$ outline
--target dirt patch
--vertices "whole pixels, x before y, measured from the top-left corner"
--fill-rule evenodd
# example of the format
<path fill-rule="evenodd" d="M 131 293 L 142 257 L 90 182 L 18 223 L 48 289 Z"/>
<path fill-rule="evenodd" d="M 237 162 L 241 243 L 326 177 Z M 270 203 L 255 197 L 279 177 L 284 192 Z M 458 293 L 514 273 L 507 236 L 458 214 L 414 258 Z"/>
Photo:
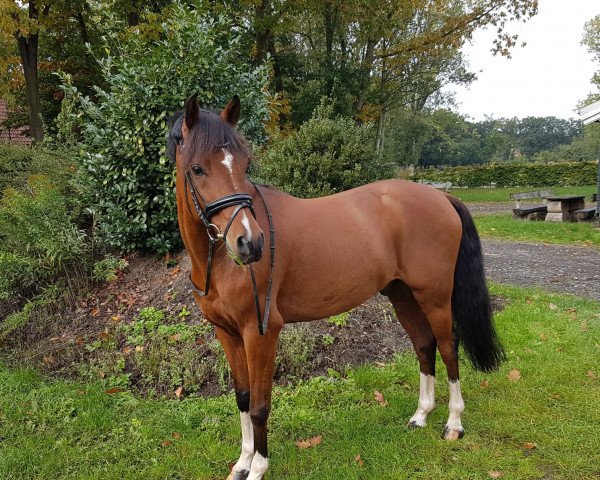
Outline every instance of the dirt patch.
<path fill-rule="evenodd" d="M 185 386 L 184 394 L 218 395 L 230 388 L 231 384 L 223 353 L 215 339 L 212 329 L 203 317 L 193 299 L 188 277 L 191 266 L 189 256 L 184 252 L 170 259 L 137 255 L 128 258 L 129 266 L 113 283 L 101 285 L 79 300 L 76 306 L 48 327 L 43 338 L 31 338 L 22 330 L 4 349 L 4 356 L 14 363 L 25 363 L 58 377 L 102 378 L 110 385 L 122 385 L 136 389 L 139 393 L 175 396 L 179 386 Z M 413 348 L 410 340 L 398 322 L 391 306 L 385 297 L 378 295 L 353 310 L 336 324 L 327 320 L 289 325 L 282 332 L 275 379 L 277 384 L 288 384 L 314 376 L 329 374 L 333 370 L 342 373 L 349 367 L 367 363 L 388 362 L 398 353 Z M 156 308 L 149 315 L 163 315 L 164 331 L 147 327 L 153 320 L 140 321 L 148 307 Z M 496 299 L 495 309 L 502 308 Z"/>

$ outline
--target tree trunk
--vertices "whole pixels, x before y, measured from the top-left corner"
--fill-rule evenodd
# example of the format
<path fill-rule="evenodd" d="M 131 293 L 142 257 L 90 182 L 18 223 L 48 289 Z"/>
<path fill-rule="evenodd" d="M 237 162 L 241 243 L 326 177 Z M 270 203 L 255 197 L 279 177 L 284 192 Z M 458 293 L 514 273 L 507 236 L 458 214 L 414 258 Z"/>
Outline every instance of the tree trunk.
<path fill-rule="evenodd" d="M 325 93 L 330 96 L 333 92 L 334 71 L 333 64 L 333 42 L 336 24 L 336 7 L 334 7 L 331 1 L 326 1 L 324 4 L 323 17 L 325 36 L 325 49 L 324 66 L 325 88 Z"/>
<path fill-rule="evenodd" d="M 367 42 L 365 56 L 361 68 L 360 91 L 355 106 L 355 114 L 359 114 L 362 110 L 366 102 L 366 95 L 369 87 L 372 68 L 373 68 L 375 48 L 377 42 L 370 38 Z"/>
<path fill-rule="evenodd" d="M 270 25 L 270 21 L 275 14 L 272 10 L 272 0 L 262 0 L 255 10 L 254 30 L 256 49 L 256 63 L 260 65 L 267 61 L 267 55 L 270 55 L 273 67 L 275 91 L 279 92 L 283 90 L 280 62 L 276 51 L 274 34 Z"/>
<path fill-rule="evenodd" d="M 38 70 L 38 42 L 39 38 L 37 33 L 31 34 L 27 37 L 17 35 L 17 39 L 20 55 L 25 81 L 29 115 L 30 133 L 35 142 L 39 142 L 43 141 L 44 134 L 41 113 L 41 106 L 39 93 Z"/>

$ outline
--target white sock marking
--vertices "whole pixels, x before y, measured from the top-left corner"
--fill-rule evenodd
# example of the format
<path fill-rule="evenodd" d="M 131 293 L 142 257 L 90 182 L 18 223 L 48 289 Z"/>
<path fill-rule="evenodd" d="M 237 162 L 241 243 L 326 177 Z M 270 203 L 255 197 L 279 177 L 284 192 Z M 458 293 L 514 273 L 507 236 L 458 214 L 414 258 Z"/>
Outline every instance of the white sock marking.
<path fill-rule="evenodd" d="M 232 473 L 234 474 L 243 470 L 250 471 L 251 466 L 254 455 L 254 450 L 253 427 L 250 416 L 248 412 L 240 412 L 241 427 L 242 435 L 242 451 L 239 459 L 232 469 Z"/>
<path fill-rule="evenodd" d="M 232 169 L 233 161 L 233 156 L 228 150 L 224 149 L 222 149 L 222 150 L 224 154 L 224 158 L 222 162 L 221 163 L 227 167 L 231 175 L 232 173 L 233 175 L 233 167 Z"/>
<path fill-rule="evenodd" d="M 458 380 L 454 382 L 450 381 L 449 384 L 449 416 L 447 424 L 447 427 L 453 430 L 463 430 L 461 419 L 461 415 L 465 408 L 463 399 L 461 394 L 460 383 Z"/>
<path fill-rule="evenodd" d="M 265 472 L 267 471 L 269 462 L 267 458 L 263 457 L 260 453 L 256 452 L 252 461 L 250 472 L 249 476 L 248 476 L 247 480 L 261 480 Z"/>
<path fill-rule="evenodd" d="M 428 413 L 434 409 L 435 405 L 435 376 L 425 374 L 421 372 L 420 375 L 420 391 L 418 407 L 414 415 L 409 421 L 409 423 L 413 423 L 419 426 L 423 427 L 425 426 Z"/>

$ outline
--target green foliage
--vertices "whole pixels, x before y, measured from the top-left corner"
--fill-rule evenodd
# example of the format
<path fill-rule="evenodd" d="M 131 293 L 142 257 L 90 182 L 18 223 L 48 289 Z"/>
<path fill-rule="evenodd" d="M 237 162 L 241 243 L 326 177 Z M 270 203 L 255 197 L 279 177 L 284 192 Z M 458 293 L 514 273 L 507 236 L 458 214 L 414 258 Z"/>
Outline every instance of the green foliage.
<path fill-rule="evenodd" d="M 125 269 L 128 265 L 127 259 L 119 258 L 112 256 L 108 256 L 94 264 L 93 271 L 94 278 L 101 281 L 108 282 L 112 282 L 118 278 L 118 273 Z"/>
<path fill-rule="evenodd" d="M 597 176 L 597 161 L 581 161 L 579 162 L 567 162 L 546 164 L 542 163 L 494 163 L 479 165 L 450 167 L 439 169 L 417 169 L 412 179 L 416 181 L 452 182 L 454 186 L 471 187 L 485 186 L 494 184 L 498 187 L 530 187 L 553 186 L 580 186 L 592 184 Z"/>
<path fill-rule="evenodd" d="M 334 341 L 335 341 L 335 337 L 329 334 L 323 334 L 322 337 L 322 344 L 325 346 L 329 346 L 333 345 Z"/>
<path fill-rule="evenodd" d="M 298 131 L 276 139 L 267 151 L 262 155 L 258 176 L 263 180 L 276 186 L 293 195 L 301 197 L 315 197 L 332 194 L 378 180 L 394 176 L 394 169 L 391 163 L 386 161 L 374 149 L 373 129 L 371 125 L 357 126 L 351 118 L 326 118 L 332 111 L 325 108 L 316 111 L 312 119 L 302 125 Z"/>
<path fill-rule="evenodd" d="M 350 316 L 350 312 L 345 312 L 328 318 L 327 321 L 332 324 L 339 327 L 345 327 L 347 326 L 347 322 Z"/>
<path fill-rule="evenodd" d="M 33 297 L 57 280 L 63 278 L 71 265 L 79 263 L 84 270 L 88 251 L 85 233 L 75 224 L 73 202 L 64 196 L 46 177 L 38 176 L 29 180 L 26 190 L 6 189 L 0 201 L 0 286 L 0 299 L 4 308 L 0 312 L 1 318 L 24 303 L 26 299 Z"/>
<path fill-rule="evenodd" d="M 301 378 L 305 376 L 310 372 L 314 358 L 314 354 L 316 347 L 317 337 L 310 332 L 309 328 L 304 324 L 285 326 L 280 335 L 276 360 L 276 369 L 279 374 L 285 374 Z"/>
<path fill-rule="evenodd" d="M 134 31 L 120 44 L 106 49 L 108 57 L 99 60 L 105 88 L 97 88 L 95 101 L 81 96 L 74 86 L 65 85 L 66 95 L 79 98 L 81 110 L 79 116 L 71 115 L 70 120 L 83 128 L 81 182 L 92 210 L 96 215 L 99 236 L 110 246 L 123 251 L 138 249 L 166 252 L 180 243 L 176 221 L 173 166 L 166 155 L 167 120 L 171 113 L 182 106 L 188 96 L 197 91 L 200 103 L 210 107 L 223 107 L 234 93 L 241 97 L 243 113 L 239 128 L 257 142 L 262 137 L 262 122 L 267 114 L 264 89 L 267 81 L 267 69 L 251 67 L 240 55 L 241 37 L 224 16 L 210 17 L 200 3 L 191 8 L 184 2 L 175 2 L 168 18 L 158 26 L 159 30 L 151 39 Z"/>
<path fill-rule="evenodd" d="M 47 148 L 22 146 L 0 143 L 0 198 L 3 191 L 9 187 L 20 189 L 27 188 L 28 177 L 43 175 L 55 186 L 64 192 L 71 190 L 69 182 L 72 177 L 76 167 L 74 161 L 74 152 L 60 149 L 51 150 Z"/>
<path fill-rule="evenodd" d="M 600 419 L 595 408 L 600 402 L 599 368 L 597 358 L 600 329 L 600 306 L 597 302 L 560 295 L 551 295 L 532 289 L 492 286 L 492 293 L 506 298 L 506 308 L 495 316 L 496 324 L 510 357 L 499 373 L 483 374 L 466 365 L 461 365 L 461 385 L 467 408 L 463 417 L 467 435 L 461 442 L 441 442 L 439 436 L 448 416 L 446 374 L 441 372 L 436 379 L 440 404 L 430 415 L 426 428 L 415 431 L 406 428 L 406 422 L 416 409 L 419 393 L 419 366 L 413 351 L 400 354 L 388 367 L 365 366 L 352 369 L 342 378 L 332 371 L 329 378 L 319 377 L 291 387 L 275 387 L 269 441 L 274 450 L 271 478 L 291 480 L 348 478 L 366 480 L 447 479 L 486 479 L 491 471 L 501 471 L 503 479 L 530 480 L 550 477 L 556 480 L 596 479 L 600 457 Z M 227 459 L 238 458 L 240 445 L 240 423 L 233 394 L 175 402 L 160 398 L 141 399 L 129 392 L 106 395 L 106 382 L 97 378 L 89 382 L 47 378 L 31 370 L 10 370 L 0 365 L 0 423 L 4 438 L 0 460 L 0 478 L 15 480 L 130 479 L 161 480 L 171 478 L 207 480 L 227 477 Z M 323 434 L 324 442 L 311 450 L 299 452 L 293 440 L 309 438 Z M 374 389 L 383 393 L 390 406 L 383 409 L 373 397 Z M 513 383 L 507 376 L 509 370 L 520 369 L 523 378 Z M 524 450 L 523 442 L 536 442 L 536 449 Z M 356 465 L 357 445 L 365 465 Z"/>

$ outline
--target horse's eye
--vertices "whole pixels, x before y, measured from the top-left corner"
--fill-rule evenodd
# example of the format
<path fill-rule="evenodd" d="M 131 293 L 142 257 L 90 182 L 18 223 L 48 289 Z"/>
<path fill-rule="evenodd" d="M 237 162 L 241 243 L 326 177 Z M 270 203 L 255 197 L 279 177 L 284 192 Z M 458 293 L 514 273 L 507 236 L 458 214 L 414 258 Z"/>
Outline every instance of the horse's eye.
<path fill-rule="evenodd" d="M 204 170 L 198 165 L 193 165 L 191 168 L 193 174 L 197 176 L 203 175 L 204 174 Z"/>

